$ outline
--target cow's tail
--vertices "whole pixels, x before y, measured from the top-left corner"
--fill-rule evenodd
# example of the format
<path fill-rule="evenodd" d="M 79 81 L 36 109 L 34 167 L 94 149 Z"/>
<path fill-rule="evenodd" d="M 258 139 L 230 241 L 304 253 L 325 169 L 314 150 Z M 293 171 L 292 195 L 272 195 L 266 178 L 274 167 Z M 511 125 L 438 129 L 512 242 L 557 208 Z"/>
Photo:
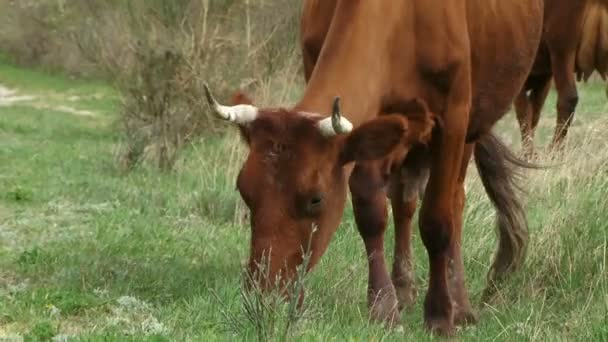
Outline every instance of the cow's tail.
<path fill-rule="evenodd" d="M 576 59 L 576 65 L 577 77 L 579 81 L 583 78 L 586 82 L 596 70 L 604 80 L 608 77 L 608 0 L 592 0 L 587 3 L 582 24 L 582 33 L 577 50 Z"/>
<path fill-rule="evenodd" d="M 517 270 L 524 263 L 529 235 L 526 214 L 523 206 L 519 198 L 524 192 L 519 184 L 522 177 L 522 169 L 527 168 L 535 168 L 535 166 L 520 159 L 516 156 L 494 135 L 488 134 L 476 143 L 474 152 L 477 169 L 484 187 L 497 212 L 498 248 L 488 274 L 488 285 L 482 297 L 484 302 L 490 299 L 493 295 L 499 282 L 507 275 Z"/>

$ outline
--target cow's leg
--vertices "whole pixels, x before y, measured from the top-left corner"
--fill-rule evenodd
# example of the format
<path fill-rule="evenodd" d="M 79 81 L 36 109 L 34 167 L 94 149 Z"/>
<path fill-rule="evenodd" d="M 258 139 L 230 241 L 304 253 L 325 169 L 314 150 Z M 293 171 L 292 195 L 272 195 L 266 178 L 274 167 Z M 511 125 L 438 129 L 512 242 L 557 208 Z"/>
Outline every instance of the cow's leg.
<path fill-rule="evenodd" d="M 450 260 L 449 249 L 452 243 L 454 230 L 453 213 L 453 196 L 464 143 L 464 139 L 457 139 L 444 131 L 437 149 L 434 152 L 429 180 L 421 209 L 419 222 L 422 239 L 428 253 L 430 265 L 429 283 L 424 305 L 424 318 L 426 327 L 443 335 L 452 335 L 454 331 L 453 320 L 453 310 L 451 298 L 448 286 L 448 276 L 447 271 Z"/>
<path fill-rule="evenodd" d="M 532 120 L 532 108 L 529 97 L 526 89 L 522 89 L 515 101 L 515 108 L 517 119 L 518 119 L 521 136 L 522 146 L 523 151 L 525 156 L 528 157 L 532 155 L 534 147 L 533 139 Z"/>
<path fill-rule="evenodd" d="M 476 314 L 470 303 L 465 283 L 465 275 L 462 254 L 463 213 L 465 201 L 465 194 L 464 183 L 466 176 L 467 167 L 472 154 L 473 145 L 468 143 L 465 148 L 457 184 L 455 188 L 454 199 L 454 234 L 450 249 L 449 280 L 450 292 L 454 306 L 454 321 L 455 325 L 460 325 L 473 324 L 477 322 Z"/>
<path fill-rule="evenodd" d="M 400 309 L 413 307 L 415 302 L 416 292 L 414 281 L 413 266 L 413 258 L 411 248 L 412 227 L 411 222 L 416 209 L 417 200 L 416 191 L 418 190 L 405 189 L 405 185 L 399 177 L 394 177 L 400 179 L 393 179 L 390 193 L 392 207 L 395 230 L 395 236 L 394 259 L 392 273 L 392 279 L 398 299 Z"/>
<path fill-rule="evenodd" d="M 533 80 L 528 80 L 527 85 L 527 89 L 522 90 L 515 100 L 515 107 L 520 127 L 522 142 L 522 147 L 525 155 L 528 159 L 534 156 L 534 139 L 535 133 L 546 98 L 550 89 L 551 82 L 551 74 L 535 76 Z M 529 95 L 525 93 L 529 91 Z"/>
<path fill-rule="evenodd" d="M 453 308 L 448 285 L 448 276 L 447 271 L 450 259 L 449 251 L 454 235 L 454 207 L 453 202 L 455 189 L 461 166 L 469 115 L 471 97 L 470 78 L 470 69 L 468 65 L 464 65 L 455 71 L 447 98 L 445 111 L 442 116 L 443 126 L 434 137 L 432 145 L 430 177 L 426 189 L 420 213 L 420 223 L 421 236 L 429 257 L 430 265 L 430 273 L 429 286 L 424 305 L 424 318 L 426 327 L 443 335 L 450 335 L 454 334 L 453 315 Z"/>
<path fill-rule="evenodd" d="M 390 279 L 385 262 L 384 251 L 384 236 L 387 220 L 387 207 L 386 194 L 384 190 L 385 181 L 378 167 L 372 163 L 362 163 L 356 165 L 349 180 L 356 223 L 366 249 L 369 269 L 368 288 L 368 303 L 372 319 L 384 321 L 390 326 L 397 324 L 399 320 L 398 304 L 394 288 Z"/>
<path fill-rule="evenodd" d="M 561 149 L 563 141 L 566 136 L 578 102 L 578 96 L 574 71 L 575 59 L 575 55 L 574 50 L 566 53 L 552 53 L 551 58 L 556 90 L 558 95 L 557 112 L 557 122 L 553 141 L 551 147 L 554 149 Z"/>
<path fill-rule="evenodd" d="M 416 292 L 413 267 L 414 263 L 411 247 L 412 229 L 412 221 L 416 208 L 419 193 L 425 189 L 429 174 L 429 165 L 428 150 L 415 148 L 409 151 L 406 159 L 398 171 L 393 173 L 391 180 L 390 195 L 392 204 L 395 229 L 395 245 L 392 278 L 399 302 L 399 309 L 413 307 L 416 297 Z"/>
<path fill-rule="evenodd" d="M 532 140 L 534 139 L 535 131 L 538 125 L 543 107 L 551 87 L 551 75 L 546 75 L 542 78 L 538 79 L 538 82 L 535 87 L 532 91 L 530 95 L 531 109 L 532 116 L 531 123 L 531 134 Z"/>

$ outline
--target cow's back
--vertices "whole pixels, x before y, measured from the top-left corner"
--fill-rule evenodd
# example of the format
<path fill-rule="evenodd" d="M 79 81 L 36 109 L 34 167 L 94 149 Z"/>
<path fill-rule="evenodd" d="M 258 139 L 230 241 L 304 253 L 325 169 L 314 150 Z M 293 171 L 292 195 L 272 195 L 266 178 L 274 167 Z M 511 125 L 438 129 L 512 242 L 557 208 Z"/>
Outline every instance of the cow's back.
<path fill-rule="evenodd" d="M 355 125 L 367 120 L 375 113 L 381 114 L 380 99 L 423 99 L 431 109 L 439 113 L 445 110 L 442 87 L 449 70 L 441 70 L 462 54 L 454 49 L 470 48 L 472 81 L 472 115 L 469 121 L 469 136 L 475 137 L 485 133 L 506 112 L 530 71 L 540 40 L 543 12 L 543 0 L 466 0 L 446 3 L 424 0 L 408 0 L 369 3 L 361 0 L 305 0 L 302 22 L 302 41 L 304 48 L 319 54 L 312 81 L 297 108 L 321 113 L 334 94 L 345 94 L 344 108 Z M 459 13 L 458 4 L 466 5 L 466 19 Z M 470 43 L 460 37 L 468 31 Z M 483 119 L 475 117 L 483 114 Z"/>
<path fill-rule="evenodd" d="M 572 48 L 576 48 L 576 69 L 579 79 L 588 80 L 594 71 L 597 71 L 605 80 L 608 76 L 608 0 L 588 0 L 583 14 L 579 14 L 582 19 L 580 23 L 580 32 L 576 41 L 578 44 Z"/>
<path fill-rule="evenodd" d="M 545 0 L 542 40 L 539 49 L 531 75 L 534 78 L 540 78 L 551 77 L 553 73 L 551 59 L 551 54 L 559 55 L 567 59 L 567 55 L 572 55 L 577 48 L 582 37 L 583 33 L 583 25 L 586 9 L 592 3 L 600 3 L 607 0 Z M 582 47 L 583 52 L 579 51 L 579 55 L 583 55 L 583 58 L 591 56 L 595 57 L 595 50 Z M 595 44 L 596 40 L 588 40 L 581 45 L 588 42 Z M 591 36 L 595 37 L 595 32 L 592 32 Z M 533 81 L 530 86 L 534 85 Z"/>
<path fill-rule="evenodd" d="M 471 45 L 473 96 L 471 126 L 481 121 L 487 124 L 496 122 L 508 109 L 514 98 L 522 86 L 531 68 L 539 45 L 542 28 L 543 0 L 522 1 L 518 0 L 467 0 L 467 13 Z M 469 126 L 469 135 L 478 136 L 491 128 L 488 127 L 473 127 Z M 496 115 L 493 119 L 475 120 L 477 115 Z"/>

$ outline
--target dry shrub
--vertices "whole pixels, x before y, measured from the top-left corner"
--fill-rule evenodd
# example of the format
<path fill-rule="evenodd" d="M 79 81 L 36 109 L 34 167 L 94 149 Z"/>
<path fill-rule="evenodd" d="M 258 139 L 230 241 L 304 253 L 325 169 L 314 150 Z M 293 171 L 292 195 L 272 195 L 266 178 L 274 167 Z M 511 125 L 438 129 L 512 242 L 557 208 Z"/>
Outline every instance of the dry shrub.
<path fill-rule="evenodd" d="M 112 77 L 123 98 L 121 116 L 124 129 L 125 147 L 120 156 L 121 164 L 128 168 L 143 160 L 165 169 L 172 168 L 180 147 L 194 137 L 220 131 L 220 123 L 211 116 L 204 101 L 202 86 L 207 81 L 224 100 L 240 87 L 254 90 L 275 74 L 293 65 L 293 56 L 297 54 L 297 11 L 286 0 L 254 4 L 205 1 L 183 0 L 172 3 L 140 0 L 131 2 L 120 12 L 115 7 L 87 5 L 93 25 L 87 30 L 80 31 L 75 39 L 87 57 Z M 269 13 L 276 13 L 282 7 L 288 14 L 271 21 Z"/>

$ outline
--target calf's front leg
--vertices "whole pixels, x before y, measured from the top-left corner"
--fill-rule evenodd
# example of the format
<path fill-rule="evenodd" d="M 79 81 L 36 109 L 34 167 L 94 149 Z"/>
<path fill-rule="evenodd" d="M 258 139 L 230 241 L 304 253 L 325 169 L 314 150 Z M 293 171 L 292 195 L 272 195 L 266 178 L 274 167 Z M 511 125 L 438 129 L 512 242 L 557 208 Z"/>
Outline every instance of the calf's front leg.
<path fill-rule="evenodd" d="M 356 223 L 360 234 L 363 240 L 367 254 L 369 270 L 368 285 L 368 304 L 372 320 L 385 321 L 390 327 L 399 323 L 399 314 L 396 293 L 387 270 L 384 253 L 384 236 L 387 220 L 387 203 L 384 188 L 385 182 L 379 168 L 373 163 L 363 163 L 356 165 L 351 175 L 349 183 L 352 195 L 352 200 Z"/>
<path fill-rule="evenodd" d="M 448 266 L 450 262 L 450 248 L 453 244 L 455 227 L 454 216 L 454 196 L 464 152 L 465 140 L 468 123 L 471 97 L 470 78 L 470 69 L 468 64 L 464 63 L 455 73 L 451 83 L 451 88 L 446 99 L 446 109 L 442 116 L 443 122 L 443 127 L 437 131 L 432 143 L 430 175 L 421 208 L 419 225 L 423 242 L 427 250 L 430 264 L 428 291 L 425 298 L 424 307 L 424 319 L 425 325 L 428 329 L 441 335 L 450 336 L 454 334 L 454 311 L 448 284 Z"/>

